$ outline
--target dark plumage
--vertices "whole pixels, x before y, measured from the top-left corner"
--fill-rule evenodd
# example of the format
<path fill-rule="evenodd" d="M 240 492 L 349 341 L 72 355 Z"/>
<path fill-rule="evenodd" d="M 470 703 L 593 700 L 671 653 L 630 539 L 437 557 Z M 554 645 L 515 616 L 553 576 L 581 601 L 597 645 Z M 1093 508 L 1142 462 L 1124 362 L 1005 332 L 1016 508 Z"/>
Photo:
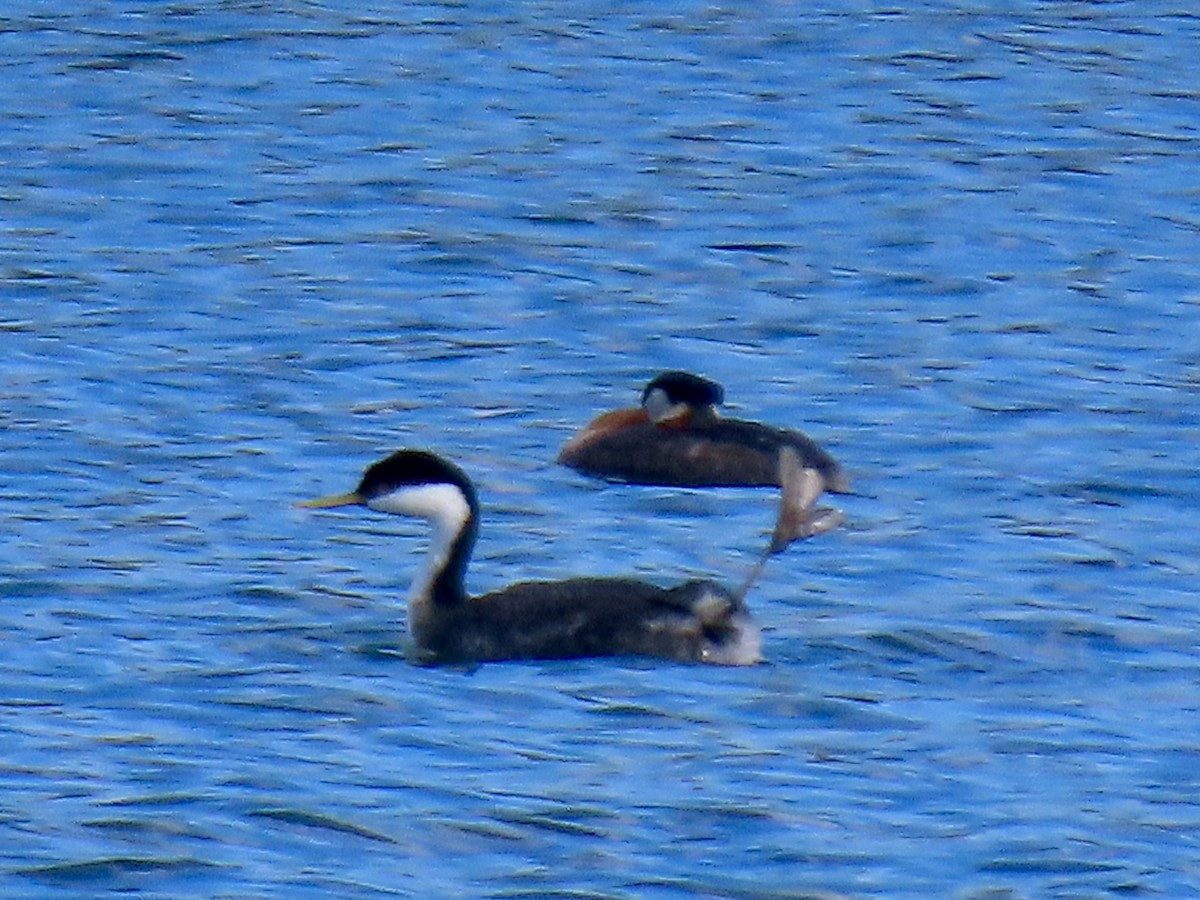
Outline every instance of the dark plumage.
<path fill-rule="evenodd" d="M 831 492 L 849 492 L 849 480 L 839 463 L 813 439 L 800 432 L 751 421 L 721 418 L 715 407 L 724 399 L 720 384 L 686 372 L 668 372 L 655 377 L 642 393 L 642 407 L 614 410 L 599 416 L 564 445 L 557 461 L 586 474 L 610 480 L 639 484 L 685 486 L 778 486 L 779 454 L 783 447 L 793 447 L 803 466 L 818 471 Z"/>
<path fill-rule="evenodd" d="M 651 423 L 639 423 L 606 433 L 561 455 L 559 461 L 584 473 L 612 480 L 638 484 L 688 486 L 778 486 L 777 461 L 780 447 L 791 446 L 798 452 L 805 466 L 815 469 L 821 474 L 829 490 L 842 491 L 848 490 L 848 483 L 837 461 L 814 441 L 801 433 L 750 422 L 720 419 L 715 422 L 677 429 L 667 428 Z"/>
<path fill-rule="evenodd" d="M 429 663 L 619 655 L 652 656 L 675 660 L 745 665 L 760 660 L 760 635 L 742 600 L 759 566 L 737 594 L 709 580 L 692 580 L 668 589 L 631 578 L 576 578 L 559 581 L 522 582 L 475 598 L 466 593 L 463 580 L 478 530 L 478 503 L 474 487 L 459 467 L 425 451 L 402 450 L 368 468 L 355 492 L 305 502 L 306 507 L 365 506 L 379 511 L 419 516 L 429 521 L 434 528 L 423 574 L 415 581 L 409 597 L 409 631 L 418 656 Z M 764 558 L 785 548 L 794 540 L 828 530 L 841 520 L 835 512 L 810 506 L 822 487 L 818 473 L 800 469 L 794 454 L 786 453 L 782 465 L 790 466 L 775 533 Z"/>
<path fill-rule="evenodd" d="M 682 661 L 701 661 L 743 664 L 758 661 L 759 634 L 741 600 L 713 581 L 693 580 L 669 589 L 631 578 L 583 578 L 517 583 L 503 589 L 449 605 L 443 604 L 413 622 L 413 637 L 422 655 L 433 661 L 479 661 L 521 658 L 564 658 L 625 655 L 650 656 Z"/>
<path fill-rule="evenodd" d="M 644 408 L 656 390 L 660 391 L 671 405 L 683 404 L 694 410 L 721 405 L 724 401 L 724 390 L 722 385 L 710 379 L 685 371 L 674 370 L 661 373 L 653 378 L 644 388 L 641 399 Z"/>

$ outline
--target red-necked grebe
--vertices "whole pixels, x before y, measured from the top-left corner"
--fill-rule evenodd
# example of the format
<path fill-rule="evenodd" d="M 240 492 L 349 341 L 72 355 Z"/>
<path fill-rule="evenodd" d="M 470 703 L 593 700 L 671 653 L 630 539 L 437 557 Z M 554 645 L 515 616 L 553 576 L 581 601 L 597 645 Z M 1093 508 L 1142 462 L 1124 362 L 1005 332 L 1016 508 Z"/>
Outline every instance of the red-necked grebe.
<path fill-rule="evenodd" d="M 830 491 L 844 493 L 850 490 L 849 480 L 837 461 L 815 441 L 798 431 L 779 428 L 757 422 L 723 418 L 716 412 L 724 397 L 722 385 L 692 373 L 675 371 L 658 374 L 643 390 L 641 407 L 617 409 L 598 416 L 564 445 L 557 461 L 586 474 L 636 484 L 687 486 L 769 486 L 778 484 L 778 457 L 782 447 L 793 447 L 804 466 L 818 471 Z"/>
<path fill-rule="evenodd" d="M 709 580 L 692 580 L 667 589 L 633 578 L 584 577 L 558 581 L 523 582 L 474 598 L 465 593 L 464 577 L 478 531 L 479 509 L 474 486 L 459 467 L 429 452 L 403 449 L 369 467 L 354 492 L 303 502 L 304 507 L 364 506 L 376 511 L 421 517 L 432 525 L 432 537 L 423 568 L 409 592 L 408 629 L 417 655 L 425 662 L 464 662 L 492 660 L 632 655 L 743 666 L 760 660 L 761 635 L 742 601 L 765 559 L 797 540 L 831 529 L 841 521 L 840 512 L 811 505 L 824 487 L 819 472 L 801 467 L 794 452 L 780 455 L 785 484 L 773 541 L 737 593 Z"/>

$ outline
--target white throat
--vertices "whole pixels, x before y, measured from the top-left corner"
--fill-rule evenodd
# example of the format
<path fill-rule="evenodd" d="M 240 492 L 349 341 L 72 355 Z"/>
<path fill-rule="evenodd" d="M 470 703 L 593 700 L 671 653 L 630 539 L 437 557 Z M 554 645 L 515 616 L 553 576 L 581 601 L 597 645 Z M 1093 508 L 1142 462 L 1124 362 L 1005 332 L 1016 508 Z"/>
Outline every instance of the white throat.
<path fill-rule="evenodd" d="M 462 490 L 453 484 L 439 483 L 404 487 L 368 500 L 367 506 L 377 511 L 423 518 L 430 523 L 432 530 L 429 547 L 421 568 L 409 591 L 410 611 L 409 621 L 411 625 L 414 604 L 426 604 L 430 602 L 433 581 L 446 565 L 451 547 L 471 517 L 471 508 Z"/>
<path fill-rule="evenodd" d="M 643 401 L 642 406 L 646 413 L 653 422 L 659 422 L 676 417 L 687 411 L 687 404 L 683 403 L 672 404 L 665 391 L 660 388 L 654 388 L 647 393 Z"/>

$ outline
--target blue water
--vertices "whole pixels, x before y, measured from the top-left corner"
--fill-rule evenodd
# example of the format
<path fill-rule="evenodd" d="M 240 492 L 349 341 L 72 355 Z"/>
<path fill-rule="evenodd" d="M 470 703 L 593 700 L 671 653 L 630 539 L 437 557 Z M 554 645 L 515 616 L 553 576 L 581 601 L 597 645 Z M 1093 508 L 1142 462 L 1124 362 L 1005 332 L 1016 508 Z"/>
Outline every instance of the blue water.
<path fill-rule="evenodd" d="M 1200 499 L 1200 95 L 1194 75 L 1200 16 L 1168 2 L 621 4 L 580 3 L 110 2 L 59 4 L 14 0 L 0 14 L 0 615 L 0 894 L 30 898 L 136 890 L 150 896 L 832 897 L 1186 896 L 1200 894 L 1200 626 L 1194 513 Z M 603 487 L 551 463 L 562 441 L 599 410 L 629 403 L 656 370 L 689 367 L 725 383 L 731 413 L 804 429 L 830 447 L 857 480 L 844 527 L 774 559 L 750 600 L 765 631 L 766 664 L 742 671 L 613 659 L 420 669 L 401 657 L 402 597 L 422 546 L 420 527 L 388 518 L 295 510 L 295 500 L 352 487 L 363 466 L 398 446 L 428 446 L 457 459 L 477 480 L 487 512 L 470 584 L 478 592 L 521 578 L 630 573 L 666 582 L 704 574 L 736 582 L 766 538 L 774 498 L 767 492 Z"/>

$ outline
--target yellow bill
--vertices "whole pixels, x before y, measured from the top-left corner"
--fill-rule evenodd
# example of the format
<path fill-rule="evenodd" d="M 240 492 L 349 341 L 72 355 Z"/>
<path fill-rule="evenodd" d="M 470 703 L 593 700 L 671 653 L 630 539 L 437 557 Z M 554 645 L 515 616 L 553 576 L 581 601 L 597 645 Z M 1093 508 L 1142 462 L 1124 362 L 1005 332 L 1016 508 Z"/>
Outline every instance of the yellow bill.
<path fill-rule="evenodd" d="M 330 508 L 364 504 L 364 498 L 356 492 L 345 493 L 332 495 L 299 502 L 295 505 L 304 508 Z"/>

